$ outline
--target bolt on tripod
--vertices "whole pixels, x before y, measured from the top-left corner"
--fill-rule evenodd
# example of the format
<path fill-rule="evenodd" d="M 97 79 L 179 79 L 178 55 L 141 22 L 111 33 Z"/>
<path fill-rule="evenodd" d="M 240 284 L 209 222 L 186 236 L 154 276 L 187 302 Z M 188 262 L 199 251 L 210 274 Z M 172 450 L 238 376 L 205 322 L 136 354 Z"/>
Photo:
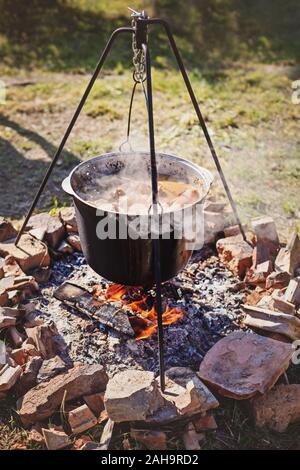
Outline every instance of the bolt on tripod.
<path fill-rule="evenodd" d="M 67 128 L 58 148 L 36 194 L 14 244 L 18 245 L 21 237 L 36 206 L 72 130 L 87 99 L 111 49 L 116 38 L 122 34 L 128 34 L 133 35 L 134 53 L 134 73 L 133 77 L 136 83 L 141 83 L 145 94 L 148 116 L 149 139 L 151 166 L 152 201 L 153 214 L 157 217 L 159 207 L 156 157 L 154 125 L 152 84 L 150 51 L 148 45 L 148 26 L 163 26 L 198 119 L 210 151 L 234 214 L 238 226 L 245 242 L 246 236 L 237 211 L 236 205 L 232 196 L 216 152 L 200 109 L 186 70 L 169 25 L 165 20 L 157 18 L 151 19 L 144 11 L 140 13 L 132 10 L 132 27 L 120 27 L 113 32 L 104 49 L 97 65 L 82 97 Z M 153 261 L 156 289 L 156 309 L 158 324 L 159 361 L 160 371 L 160 379 L 161 389 L 165 390 L 164 350 L 163 331 L 162 308 L 160 252 L 159 239 L 153 237 L 152 242 Z M 133 95 L 130 105 L 130 114 L 131 112 Z M 146 88 L 142 84 L 146 80 Z"/>

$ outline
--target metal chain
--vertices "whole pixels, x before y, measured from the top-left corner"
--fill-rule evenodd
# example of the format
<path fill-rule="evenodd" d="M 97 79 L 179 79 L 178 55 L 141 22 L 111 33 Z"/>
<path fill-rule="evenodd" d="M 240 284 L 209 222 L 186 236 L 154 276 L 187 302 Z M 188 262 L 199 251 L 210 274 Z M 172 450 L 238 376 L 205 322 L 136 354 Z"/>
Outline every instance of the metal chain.
<path fill-rule="evenodd" d="M 133 34 L 132 39 L 133 60 L 133 64 L 134 68 L 133 77 L 134 81 L 138 82 L 140 83 L 144 81 L 146 77 L 145 64 L 145 59 L 144 52 L 142 49 L 138 49 L 137 47 L 135 34 Z M 135 30 L 136 26 L 136 21 L 137 21 L 135 17 L 133 17 L 132 22 L 132 26 Z"/>

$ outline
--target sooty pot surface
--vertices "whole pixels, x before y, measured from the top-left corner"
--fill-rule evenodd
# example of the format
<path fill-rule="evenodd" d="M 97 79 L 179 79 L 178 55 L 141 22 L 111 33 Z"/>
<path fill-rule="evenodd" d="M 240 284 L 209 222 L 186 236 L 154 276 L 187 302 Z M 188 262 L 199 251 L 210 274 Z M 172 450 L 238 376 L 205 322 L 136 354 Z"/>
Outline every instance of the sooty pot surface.
<path fill-rule="evenodd" d="M 146 171 L 145 177 L 150 179 L 150 153 L 122 153 L 105 154 L 91 159 L 78 165 L 62 183 L 63 189 L 73 197 L 82 249 L 87 262 L 94 271 L 108 280 L 125 285 L 153 286 L 154 282 L 154 276 L 151 235 L 149 230 L 148 236 L 132 235 L 132 231 L 128 230 L 128 226 L 133 222 L 135 227 L 139 225 L 140 214 L 132 214 L 128 215 L 95 207 L 88 199 L 88 189 L 97 184 L 97 180 L 102 176 L 115 175 L 123 171 L 127 165 L 131 165 L 131 176 L 134 180 L 136 173 L 134 169 L 145 165 Z M 179 237 L 175 232 L 172 222 L 169 229 L 162 234 L 162 227 L 165 217 L 172 221 L 174 217 L 177 221 L 177 228 L 183 210 L 176 211 L 160 214 L 157 224 L 159 228 L 161 272 L 162 282 L 170 279 L 185 267 L 192 253 L 195 240 L 187 239 L 184 233 Z M 172 178 L 178 181 L 189 183 L 200 191 L 201 197 L 188 207 L 189 213 L 193 220 L 197 210 L 204 201 L 212 182 L 212 176 L 209 171 L 181 158 L 161 153 L 156 153 L 158 176 Z M 153 227 L 153 216 L 150 210 L 144 217 L 149 227 Z M 106 228 L 107 236 L 103 237 L 103 228 Z"/>

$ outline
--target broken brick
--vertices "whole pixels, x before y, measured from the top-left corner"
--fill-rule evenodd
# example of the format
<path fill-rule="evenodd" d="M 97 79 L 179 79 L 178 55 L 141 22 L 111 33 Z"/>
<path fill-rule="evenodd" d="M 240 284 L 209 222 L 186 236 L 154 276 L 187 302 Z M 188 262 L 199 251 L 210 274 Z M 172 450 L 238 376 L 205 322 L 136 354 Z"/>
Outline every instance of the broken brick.
<path fill-rule="evenodd" d="M 300 277 L 296 277 L 298 278 L 291 279 L 288 286 L 284 296 L 284 299 L 288 302 L 290 302 L 294 304 L 300 304 Z"/>
<path fill-rule="evenodd" d="M 220 260 L 221 262 L 237 276 L 241 277 L 245 274 L 247 269 L 251 267 L 252 263 L 252 258 L 253 248 L 245 241 L 243 239 L 241 235 L 237 235 L 239 236 L 228 237 L 217 241 L 216 246 Z"/>
<path fill-rule="evenodd" d="M 275 271 L 268 275 L 268 276 L 266 280 L 266 289 L 272 288 L 277 289 L 281 289 L 287 286 L 289 282 L 291 277 L 289 273 L 287 272 L 277 272 Z"/>
<path fill-rule="evenodd" d="M 291 340 L 295 340 L 300 339 L 300 319 L 295 316 L 275 311 L 265 308 L 255 306 L 243 305 L 243 309 L 247 314 L 243 321 L 244 324 L 250 327 L 260 329 L 264 331 L 269 331 L 273 333 L 278 333 L 285 336 Z"/>
<path fill-rule="evenodd" d="M 167 450 L 167 436 L 165 432 L 161 431 L 147 430 L 131 429 L 130 435 L 132 439 L 139 443 L 142 443 L 147 449 L 152 450 Z"/>
<path fill-rule="evenodd" d="M 83 397 L 85 402 L 87 405 L 92 411 L 96 417 L 99 417 L 101 412 L 104 410 L 104 393 L 99 393 L 95 394 L 86 396 Z"/>
<path fill-rule="evenodd" d="M 281 248 L 276 258 L 275 263 L 275 269 L 280 272 L 287 272 L 293 277 L 296 269 L 300 266 L 300 240 L 298 234 L 293 233 L 288 242 L 285 248 Z"/>
<path fill-rule="evenodd" d="M 82 396 L 104 391 L 108 378 L 104 368 L 100 365 L 76 365 L 67 372 L 57 375 L 46 382 L 42 382 L 31 389 L 21 398 L 17 402 L 18 413 L 23 424 L 26 426 L 48 418 L 60 406 L 63 399 L 65 397 L 66 402 L 76 399 Z"/>
<path fill-rule="evenodd" d="M 270 339 L 253 333 L 251 334 L 239 331 L 230 334 L 216 343 L 206 354 L 200 366 L 199 375 L 204 382 L 222 395 L 240 400 L 251 398 L 259 393 L 264 393 L 272 387 L 289 365 L 292 356 L 293 350 L 291 345 Z"/>
<path fill-rule="evenodd" d="M 279 384 L 262 396 L 253 399 L 251 403 L 252 404 L 256 426 L 261 427 L 265 426 L 272 430 L 279 432 L 284 432 L 287 428 L 289 424 L 300 420 L 300 385 L 298 384 L 284 385 L 286 384 Z"/>
<path fill-rule="evenodd" d="M 74 250 L 81 252 L 82 252 L 82 249 L 80 240 L 79 235 L 74 234 L 67 236 L 67 241 L 71 246 Z"/>
<path fill-rule="evenodd" d="M 0 392 L 4 392 L 12 388 L 13 387 L 20 376 L 22 372 L 22 368 L 18 365 L 17 367 L 12 367 L 8 365 L 5 365 L 0 371 Z"/>
<path fill-rule="evenodd" d="M 46 446 L 48 450 L 57 450 L 62 449 L 72 444 L 71 443 L 71 442 L 68 435 L 63 431 L 59 431 L 52 428 L 48 429 L 43 428 L 42 431 L 45 440 Z"/>
<path fill-rule="evenodd" d="M 214 417 L 212 415 L 206 414 L 192 421 L 196 430 L 196 432 L 204 432 L 214 430 L 216 430 L 218 427 Z"/>
<path fill-rule="evenodd" d="M 78 233 L 78 229 L 74 207 L 67 207 L 60 209 L 59 214 L 59 216 L 61 221 L 62 221 L 66 228 L 68 233 Z"/>
<path fill-rule="evenodd" d="M 97 419 L 87 405 L 85 404 L 69 412 L 68 420 L 71 427 L 71 429 L 74 434 L 78 434 L 83 432 L 93 427 L 97 424 Z"/>
<path fill-rule="evenodd" d="M 26 273 L 32 269 L 42 266 L 49 266 L 50 262 L 49 254 L 46 245 L 32 237 L 30 234 L 26 233 L 21 236 L 18 246 L 15 247 L 14 240 L 9 241 L 0 243 L 0 256 L 5 256 L 10 255 L 14 257 L 20 266 L 22 270 Z"/>
<path fill-rule="evenodd" d="M 265 216 L 264 217 L 260 217 L 252 221 L 252 226 L 256 235 L 257 245 L 267 246 L 269 249 L 271 255 L 276 255 L 279 248 L 279 239 L 276 227 L 274 220 L 271 217 Z"/>
<path fill-rule="evenodd" d="M 8 220 L 3 217 L 0 217 L 0 242 L 2 242 L 12 238 L 16 236 L 17 235 L 17 231 L 15 230 L 13 226 Z"/>
<path fill-rule="evenodd" d="M 26 328 L 27 337 L 32 339 L 34 344 L 36 348 L 41 354 L 44 359 L 49 359 L 53 358 L 56 354 L 56 346 L 53 339 L 53 336 L 57 335 L 57 330 L 55 325 L 52 321 L 50 324 L 46 325 L 42 324 L 31 328 Z"/>
<path fill-rule="evenodd" d="M 258 284 L 262 284 L 264 285 L 268 276 L 272 270 L 272 263 L 270 260 L 259 264 L 255 267 L 251 267 L 248 271 L 244 279 L 246 283 L 255 285 Z"/>
<path fill-rule="evenodd" d="M 22 345 L 23 341 L 23 336 L 19 332 L 15 326 L 12 326 L 8 328 L 8 329 L 11 339 L 16 348 L 18 348 Z"/>

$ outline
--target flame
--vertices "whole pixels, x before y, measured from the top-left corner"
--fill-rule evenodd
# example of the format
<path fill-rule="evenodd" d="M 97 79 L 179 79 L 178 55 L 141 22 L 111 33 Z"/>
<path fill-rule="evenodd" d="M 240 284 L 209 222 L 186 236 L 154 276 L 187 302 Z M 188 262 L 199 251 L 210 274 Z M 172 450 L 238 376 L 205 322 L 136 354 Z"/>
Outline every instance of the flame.
<path fill-rule="evenodd" d="M 156 332 L 157 328 L 157 315 L 155 307 L 154 305 L 150 310 L 147 302 L 148 297 L 143 295 L 143 287 L 129 286 L 129 287 L 118 284 L 113 284 L 104 291 L 98 286 L 94 289 L 94 294 L 97 296 L 103 296 L 108 301 L 120 301 L 134 312 L 138 314 L 136 315 L 129 316 L 129 319 L 133 328 L 136 333 L 136 339 L 139 340 L 148 338 Z M 162 314 L 162 322 L 164 326 L 169 325 L 183 318 L 184 312 L 180 309 L 176 307 L 174 309 L 167 306 L 165 310 Z"/>

